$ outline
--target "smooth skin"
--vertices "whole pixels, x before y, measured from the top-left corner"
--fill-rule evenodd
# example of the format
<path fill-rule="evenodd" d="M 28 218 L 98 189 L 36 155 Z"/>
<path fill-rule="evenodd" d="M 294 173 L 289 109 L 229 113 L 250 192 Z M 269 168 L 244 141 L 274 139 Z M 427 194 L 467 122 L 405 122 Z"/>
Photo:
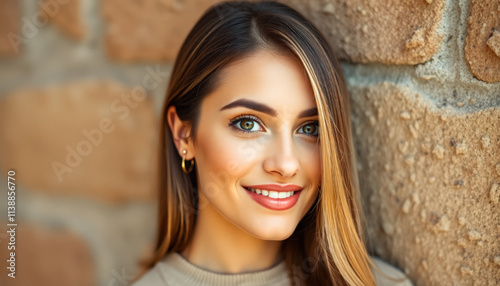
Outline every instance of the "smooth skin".
<path fill-rule="evenodd" d="M 290 236 L 317 198 L 321 175 L 321 168 L 317 114 L 311 113 L 316 107 L 313 92 L 306 73 L 298 61 L 289 55 L 266 51 L 258 51 L 250 56 L 233 63 L 222 70 L 222 80 L 218 88 L 202 100 L 200 119 L 195 142 L 185 139 L 191 131 L 190 126 L 181 122 L 173 106 L 168 109 L 167 117 L 179 155 L 183 157 L 182 150 L 187 150 L 186 161 L 194 158 L 196 162 L 200 209 L 192 241 L 181 255 L 193 264 L 210 271 L 222 273 L 240 273 L 264 270 L 273 266 L 284 258 L 280 252 L 281 243 Z M 279 211 L 269 209 L 255 202 L 243 187 L 259 184 L 297 185 L 304 188 L 297 203 L 290 209 Z M 267 106 L 267 109 L 254 110 L 255 106 L 233 104 L 240 99 Z"/>

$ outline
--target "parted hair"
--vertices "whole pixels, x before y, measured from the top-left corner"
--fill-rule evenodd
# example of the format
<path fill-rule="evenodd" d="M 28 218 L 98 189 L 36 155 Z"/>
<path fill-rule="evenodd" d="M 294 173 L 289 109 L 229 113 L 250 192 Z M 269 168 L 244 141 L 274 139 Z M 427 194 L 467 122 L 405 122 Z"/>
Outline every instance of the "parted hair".
<path fill-rule="evenodd" d="M 299 60 L 312 86 L 319 117 L 319 142 L 321 153 L 321 182 L 318 196 L 315 203 L 300 222 L 291 236 L 282 242 L 282 249 L 286 263 L 287 272 L 293 285 L 375 285 L 374 278 L 370 269 L 371 261 L 366 249 L 363 231 L 363 219 L 351 129 L 348 94 L 341 68 L 329 44 L 321 32 L 299 12 L 289 6 L 273 1 L 227 1 L 214 4 L 205 12 L 192 29 L 183 43 L 176 58 L 167 91 L 160 125 L 159 194 L 157 240 L 154 256 L 147 264 L 150 268 L 171 251 L 182 251 L 189 243 L 193 235 L 197 217 L 198 203 L 196 165 L 189 175 L 181 170 L 181 158 L 177 152 L 167 120 L 167 109 L 174 105 L 181 121 L 192 126 L 191 139 L 195 139 L 202 99 L 218 87 L 220 71 L 229 63 L 249 56 L 258 51 L 267 50 L 288 54 Z"/>

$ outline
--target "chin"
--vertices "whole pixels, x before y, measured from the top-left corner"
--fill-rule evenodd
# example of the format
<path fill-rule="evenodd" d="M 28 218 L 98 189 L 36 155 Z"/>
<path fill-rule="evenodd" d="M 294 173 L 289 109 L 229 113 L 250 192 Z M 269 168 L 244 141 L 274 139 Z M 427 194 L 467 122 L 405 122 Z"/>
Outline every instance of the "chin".
<path fill-rule="evenodd" d="M 251 232 L 247 231 L 248 233 L 257 238 L 262 240 L 271 241 L 283 241 L 287 239 L 293 234 L 294 230 L 294 229 L 288 230 L 290 229 L 282 229 L 284 230 L 274 228 L 272 231 L 268 231 L 264 230 L 261 229 L 256 232 Z"/>

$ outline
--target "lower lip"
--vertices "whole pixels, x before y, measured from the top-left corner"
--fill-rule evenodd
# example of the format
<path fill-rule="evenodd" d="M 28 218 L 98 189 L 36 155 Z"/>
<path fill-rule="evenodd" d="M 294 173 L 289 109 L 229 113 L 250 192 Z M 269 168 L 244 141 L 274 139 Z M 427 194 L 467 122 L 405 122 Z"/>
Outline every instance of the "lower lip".
<path fill-rule="evenodd" d="M 263 206 L 272 210 L 286 210 L 292 208 L 297 202 L 302 191 L 297 191 L 291 196 L 287 198 L 279 198 L 281 199 L 267 197 L 267 196 L 260 195 L 251 191 L 250 191 L 245 188 L 243 188 L 256 202 Z"/>

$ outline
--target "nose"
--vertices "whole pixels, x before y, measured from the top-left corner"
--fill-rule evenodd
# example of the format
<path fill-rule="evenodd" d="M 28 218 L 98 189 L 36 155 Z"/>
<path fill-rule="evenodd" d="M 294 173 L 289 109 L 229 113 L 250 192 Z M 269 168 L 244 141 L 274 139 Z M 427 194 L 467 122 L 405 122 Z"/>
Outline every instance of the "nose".
<path fill-rule="evenodd" d="M 293 138 L 289 135 L 284 134 L 276 138 L 270 147 L 268 151 L 269 156 L 264 160 L 263 167 L 266 172 L 273 174 L 278 174 L 284 178 L 288 178 L 292 177 L 297 174 L 300 169 L 300 164 L 298 159 L 294 152 Z"/>

